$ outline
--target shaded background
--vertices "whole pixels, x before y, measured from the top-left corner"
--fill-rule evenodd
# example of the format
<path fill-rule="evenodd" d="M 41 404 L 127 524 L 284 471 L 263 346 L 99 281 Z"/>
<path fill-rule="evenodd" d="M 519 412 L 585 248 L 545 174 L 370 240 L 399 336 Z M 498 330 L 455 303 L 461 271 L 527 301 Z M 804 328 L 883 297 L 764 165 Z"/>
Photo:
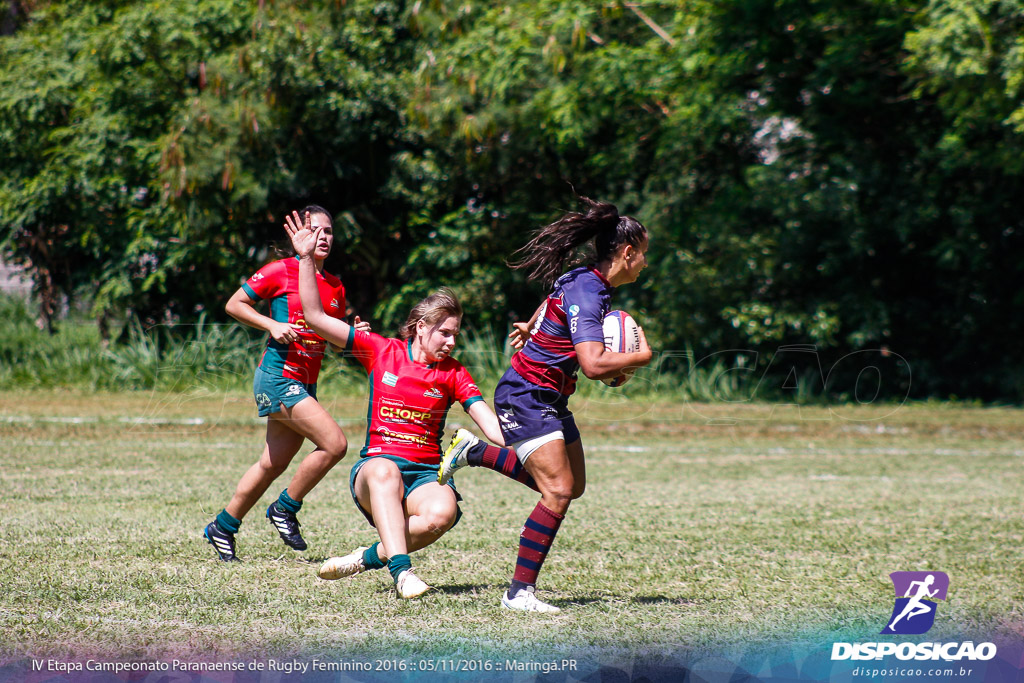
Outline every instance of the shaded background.
<path fill-rule="evenodd" d="M 502 3 L 366 0 L 282 2 L 240 0 L 84 1 L 7 0 L 0 14 L 0 239 L 4 259 L 31 278 L 40 326 L 56 330 L 64 311 L 83 311 L 116 344 L 135 328 L 223 320 L 222 303 L 245 277 L 273 256 L 284 213 L 314 201 L 334 211 L 337 243 L 327 268 L 344 278 L 353 308 L 391 334 L 411 303 L 436 285 L 451 285 L 464 298 L 469 326 L 500 337 L 511 319 L 529 316 L 544 291 L 503 262 L 536 228 L 576 205 L 573 191 L 612 202 L 647 225 L 653 237 L 644 280 L 618 293 L 616 304 L 634 313 L 666 360 L 660 371 L 682 374 L 710 358 L 745 371 L 767 372 L 782 391 L 795 373 L 812 378 L 800 391 L 854 400 L 865 363 L 842 363 L 851 354 L 869 354 L 883 398 L 965 397 L 1006 403 L 1024 400 L 1024 365 L 1017 351 L 1024 321 L 1024 224 L 1020 209 L 1024 171 L 1024 3 L 1020 0 L 797 0 L 642 2 L 511 1 Z M 781 348 L 814 351 L 811 363 L 776 362 Z M 21 363 L 16 351 L 6 350 L 4 363 Z"/>

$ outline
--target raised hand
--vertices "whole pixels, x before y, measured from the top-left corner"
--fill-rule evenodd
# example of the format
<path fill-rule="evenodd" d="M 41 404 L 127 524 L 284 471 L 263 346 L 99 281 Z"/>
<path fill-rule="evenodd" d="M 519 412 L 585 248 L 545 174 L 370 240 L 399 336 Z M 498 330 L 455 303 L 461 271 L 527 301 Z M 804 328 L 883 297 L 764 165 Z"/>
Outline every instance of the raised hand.
<path fill-rule="evenodd" d="M 303 221 L 296 210 L 290 215 L 286 215 L 284 228 L 291 240 L 292 245 L 299 257 L 309 257 L 315 250 L 321 228 L 313 230 L 311 224 L 310 213 L 306 213 Z"/>

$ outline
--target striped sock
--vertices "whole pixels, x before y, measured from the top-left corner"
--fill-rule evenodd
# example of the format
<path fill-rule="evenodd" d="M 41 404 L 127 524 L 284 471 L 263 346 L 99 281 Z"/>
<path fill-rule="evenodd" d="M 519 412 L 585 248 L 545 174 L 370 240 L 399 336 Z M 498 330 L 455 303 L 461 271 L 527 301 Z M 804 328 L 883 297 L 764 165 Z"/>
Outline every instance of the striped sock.
<path fill-rule="evenodd" d="M 538 574 L 547 555 L 564 515 L 556 513 L 545 507 L 542 503 L 538 503 L 524 525 L 520 540 L 519 550 L 516 568 L 513 577 L 513 585 L 535 585 Z"/>
<path fill-rule="evenodd" d="M 472 447 L 467 455 L 467 462 L 470 466 L 483 467 L 496 471 L 527 486 L 535 491 L 540 492 L 534 479 L 519 460 L 514 450 L 491 445 L 483 441 L 480 441 Z"/>

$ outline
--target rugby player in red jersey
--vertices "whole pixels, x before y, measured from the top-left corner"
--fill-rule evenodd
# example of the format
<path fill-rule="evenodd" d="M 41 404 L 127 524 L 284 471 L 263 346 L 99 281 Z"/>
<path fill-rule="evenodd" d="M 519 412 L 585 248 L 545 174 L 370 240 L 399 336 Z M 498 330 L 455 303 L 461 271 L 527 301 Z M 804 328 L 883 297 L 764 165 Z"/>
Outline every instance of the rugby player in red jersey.
<path fill-rule="evenodd" d="M 458 402 L 489 439 L 503 444 L 497 417 L 485 401 L 468 371 L 451 356 L 461 326 L 462 308 L 452 291 L 443 288 L 422 300 L 412 310 L 397 339 L 358 330 L 325 312 L 315 286 L 314 249 L 323 230 L 294 214 L 285 224 L 299 257 L 299 289 L 307 323 L 326 340 L 349 350 L 366 370 L 370 388 L 366 442 L 350 472 L 350 489 L 354 502 L 379 535 L 380 541 L 341 557 L 328 558 L 319 569 L 320 578 L 332 580 L 387 566 L 393 578 L 399 598 L 416 598 L 431 588 L 413 572 L 409 554 L 434 542 L 459 521 L 459 496 L 451 478 L 443 485 L 437 482 L 444 426 L 450 407 Z"/>
<path fill-rule="evenodd" d="M 228 314 L 247 325 L 269 332 L 267 345 L 254 375 L 254 394 L 259 416 L 268 418 L 265 443 L 262 455 L 244 474 L 227 506 L 204 528 L 204 536 L 223 561 L 237 561 L 235 537 L 243 518 L 276 478 L 284 472 L 307 438 L 317 447 L 304 458 L 289 484 L 265 513 L 286 545 L 300 552 L 308 547 L 300 532 L 296 516 L 306 495 L 347 452 L 347 440 L 342 430 L 316 399 L 316 384 L 327 342 L 305 323 L 298 290 L 299 258 L 291 257 L 272 262 L 257 271 L 232 295 L 225 307 Z M 346 313 L 345 289 L 338 278 L 323 271 L 323 264 L 333 246 L 332 218 L 326 209 L 312 204 L 301 211 L 320 232 L 312 255 L 315 265 L 316 288 L 326 314 L 340 319 Z M 257 310 L 259 301 L 267 301 L 270 309 L 266 315 Z M 370 329 L 356 316 L 356 326 Z"/>

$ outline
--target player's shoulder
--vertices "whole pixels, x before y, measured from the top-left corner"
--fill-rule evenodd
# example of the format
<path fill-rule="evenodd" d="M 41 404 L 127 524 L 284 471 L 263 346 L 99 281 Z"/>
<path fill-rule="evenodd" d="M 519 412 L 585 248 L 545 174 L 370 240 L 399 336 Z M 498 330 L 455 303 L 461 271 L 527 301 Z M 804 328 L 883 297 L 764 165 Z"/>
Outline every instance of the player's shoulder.
<path fill-rule="evenodd" d="M 264 264 L 255 272 L 266 275 L 276 273 L 284 272 L 288 267 L 287 263 L 288 259 L 278 259 Z"/>
<path fill-rule="evenodd" d="M 385 337 L 375 332 L 358 330 L 352 326 L 352 333 L 356 341 L 371 344 L 379 348 L 384 348 L 400 350 L 404 347 L 405 342 L 400 339 Z"/>
<path fill-rule="evenodd" d="M 574 296 L 597 297 L 610 294 L 611 287 L 607 280 L 603 277 L 594 268 L 582 266 L 567 272 L 559 281 L 563 292 Z"/>
<path fill-rule="evenodd" d="M 480 392 L 475 381 L 470 373 L 460 361 L 452 357 L 447 357 L 441 361 L 435 366 L 439 373 L 446 378 L 444 382 L 451 391 L 458 393 L 460 386 L 471 393 Z"/>

